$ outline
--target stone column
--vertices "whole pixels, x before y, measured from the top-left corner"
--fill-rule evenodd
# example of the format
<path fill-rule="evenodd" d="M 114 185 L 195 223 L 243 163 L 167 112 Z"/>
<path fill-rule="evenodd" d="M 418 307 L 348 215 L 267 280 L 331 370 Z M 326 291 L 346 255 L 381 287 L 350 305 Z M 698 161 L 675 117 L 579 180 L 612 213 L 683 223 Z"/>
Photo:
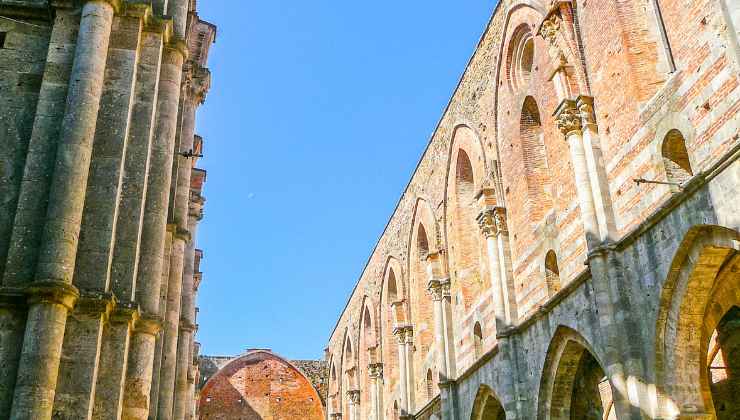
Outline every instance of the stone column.
<path fill-rule="evenodd" d="M 123 419 L 145 420 L 149 414 L 149 397 L 151 386 L 155 339 L 159 323 L 159 295 L 163 265 L 163 256 L 166 232 L 167 212 L 178 111 L 183 61 L 187 53 L 184 44 L 176 43 L 165 48 L 161 67 L 154 134 L 151 147 L 142 233 L 141 238 L 139 268 L 137 279 L 136 297 L 144 314 L 135 327 L 131 343 L 124 401 Z"/>
<path fill-rule="evenodd" d="M 405 333 L 407 326 L 398 326 L 394 328 L 393 334 L 397 337 L 398 343 L 399 378 L 400 406 L 399 408 L 402 415 L 406 415 L 409 411 L 409 404 L 408 381 L 407 372 L 408 374 L 407 364 L 405 338 Z"/>
<path fill-rule="evenodd" d="M 164 328 L 157 415 L 159 419 L 168 420 L 176 415 L 183 414 L 182 407 L 175 412 L 175 401 L 178 342 L 183 286 L 183 277 L 185 248 L 192 239 L 191 234 L 188 230 L 189 218 L 189 203 L 191 182 L 192 160 L 186 154 L 193 149 L 194 139 L 195 112 L 197 104 L 201 98 L 193 94 L 193 80 L 189 78 L 183 81 L 183 89 L 187 95 L 181 102 L 182 127 L 180 132 L 179 145 L 174 176 L 175 180 L 173 206 L 173 222 L 175 231 L 171 254 Z M 180 383 L 181 388 L 187 383 Z M 184 393 L 184 389 L 177 389 Z"/>
<path fill-rule="evenodd" d="M 477 220 L 482 233 L 485 238 L 486 242 L 489 265 L 490 278 L 492 286 L 492 295 L 496 320 L 496 332 L 504 331 L 508 325 L 504 295 L 504 290 L 505 286 L 504 281 L 498 241 L 499 232 L 496 226 L 496 212 L 500 211 L 500 207 L 486 205 L 478 216 Z"/>
<path fill-rule="evenodd" d="M 439 278 L 438 274 L 440 262 L 440 257 L 439 253 L 430 253 L 427 257 L 427 277 L 428 275 L 427 289 L 433 301 L 433 306 L 435 338 L 435 344 L 437 355 L 437 370 L 441 381 L 445 381 L 449 379 L 449 371 L 447 365 L 447 358 L 446 354 L 448 347 L 446 343 L 443 301 L 444 297 L 444 286 L 449 280 Z"/>
<path fill-rule="evenodd" d="M 368 373 L 371 380 L 371 401 L 373 417 L 374 420 L 383 420 L 383 363 L 372 363 L 368 365 Z"/>
<path fill-rule="evenodd" d="M 581 95 L 576 99 L 576 105 L 580 114 L 582 123 L 583 143 L 595 208 L 600 234 L 599 238 L 602 242 L 610 239 L 616 232 L 616 227 L 606 171 L 594 112 L 593 103 L 593 97 Z"/>
<path fill-rule="evenodd" d="M 601 236 L 597 219 L 584 147 L 581 116 L 576 106 L 576 102 L 565 98 L 558 107 L 555 113 L 558 127 L 564 135 L 569 145 L 580 211 L 589 251 L 599 245 Z"/>
<path fill-rule="evenodd" d="M 414 389 L 414 377 L 413 354 L 414 350 L 413 339 L 413 326 L 406 326 L 404 334 L 404 344 L 405 350 L 404 354 L 405 358 L 406 378 L 407 383 L 406 385 L 407 399 L 408 403 L 407 408 L 408 415 L 412 415 L 415 410 Z"/>
<path fill-rule="evenodd" d="M 39 257 L 35 276 L 36 282 L 30 289 L 30 305 L 11 414 L 12 419 L 50 419 L 55 392 L 67 314 L 78 294 L 71 284 L 76 255 L 95 126 L 99 107 L 114 7 L 106 1 L 86 2 L 83 7 L 64 117 L 61 127 L 56 163 L 51 184 L 46 219 L 41 237 Z M 48 299 L 49 291 L 54 298 Z"/>
<path fill-rule="evenodd" d="M 360 392 L 360 390 L 348 390 L 347 393 L 349 409 L 350 410 L 349 417 L 350 420 L 360 420 L 359 418 Z"/>

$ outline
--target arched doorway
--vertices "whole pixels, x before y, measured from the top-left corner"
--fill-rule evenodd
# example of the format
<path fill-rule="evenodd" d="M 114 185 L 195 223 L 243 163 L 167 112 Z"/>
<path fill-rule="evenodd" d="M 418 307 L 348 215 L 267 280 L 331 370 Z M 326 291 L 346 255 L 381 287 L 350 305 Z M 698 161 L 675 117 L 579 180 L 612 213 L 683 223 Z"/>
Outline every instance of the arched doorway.
<path fill-rule="evenodd" d="M 657 412 L 662 417 L 703 416 L 720 420 L 739 418 L 740 412 L 737 395 L 740 388 L 738 374 L 740 343 L 740 257 L 737 247 L 740 234 L 733 230 L 717 226 L 698 226 L 691 229 L 678 249 L 663 287 L 656 331 L 656 370 L 659 389 Z"/>
<path fill-rule="evenodd" d="M 574 330 L 561 326 L 556 333 L 550 345 L 541 382 L 538 409 L 538 417 L 542 419 L 575 420 L 617 420 L 613 399 L 612 386 L 602 366 L 583 337 Z"/>
<path fill-rule="evenodd" d="M 489 387 L 485 385 L 481 385 L 476 397 L 473 409 L 471 416 L 471 420 L 505 420 L 506 418 L 505 410 L 500 402 Z"/>

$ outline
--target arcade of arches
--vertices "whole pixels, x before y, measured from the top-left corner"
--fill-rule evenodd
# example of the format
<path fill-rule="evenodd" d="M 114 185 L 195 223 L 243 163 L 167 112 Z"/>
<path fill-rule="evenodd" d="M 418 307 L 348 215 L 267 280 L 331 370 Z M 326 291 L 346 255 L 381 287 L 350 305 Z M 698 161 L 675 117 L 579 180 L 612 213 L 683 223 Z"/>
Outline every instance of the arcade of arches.
<path fill-rule="evenodd" d="M 427 419 L 740 419 L 740 200 L 740 77 L 739 20 L 727 0 L 651 0 L 637 6 L 636 2 L 500 1 L 414 173 L 337 322 L 327 346 L 327 417 L 334 420 Z"/>

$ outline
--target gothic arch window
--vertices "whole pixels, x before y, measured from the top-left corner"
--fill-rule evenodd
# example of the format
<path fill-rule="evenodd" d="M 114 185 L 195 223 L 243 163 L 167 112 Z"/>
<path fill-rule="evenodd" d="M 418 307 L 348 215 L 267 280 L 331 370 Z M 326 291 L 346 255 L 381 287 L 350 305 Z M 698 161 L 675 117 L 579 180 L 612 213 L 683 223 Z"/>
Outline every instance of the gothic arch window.
<path fill-rule="evenodd" d="M 544 134 L 541 122 L 539 108 L 533 97 L 527 95 L 523 104 L 520 119 L 520 136 L 523 158 L 527 191 L 527 199 L 530 221 L 535 223 L 539 221 L 552 204 L 550 195 L 551 181 L 548 166 L 544 141 Z"/>
<path fill-rule="evenodd" d="M 534 38 L 527 24 L 521 24 L 514 32 L 510 40 L 507 59 L 507 65 L 509 83 L 512 90 L 517 90 L 522 88 L 529 83 L 534 64 L 535 50 Z"/>
<path fill-rule="evenodd" d="M 688 153 L 685 142 L 685 138 L 680 131 L 676 129 L 672 129 L 666 135 L 663 141 L 661 149 L 662 156 L 668 182 L 682 183 L 690 179 L 693 175 Z"/>
<path fill-rule="evenodd" d="M 480 322 L 476 322 L 474 326 L 473 332 L 474 350 L 475 358 L 476 360 L 480 358 L 482 354 L 483 350 L 483 337 L 482 328 Z"/>
<path fill-rule="evenodd" d="M 545 278 L 548 291 L 551 296 L 558 292 L 561 288 L 559 267 L 558 266 L 557 257 L 556 253 L 552 249 L 546 254 L 545 261 Z"/>

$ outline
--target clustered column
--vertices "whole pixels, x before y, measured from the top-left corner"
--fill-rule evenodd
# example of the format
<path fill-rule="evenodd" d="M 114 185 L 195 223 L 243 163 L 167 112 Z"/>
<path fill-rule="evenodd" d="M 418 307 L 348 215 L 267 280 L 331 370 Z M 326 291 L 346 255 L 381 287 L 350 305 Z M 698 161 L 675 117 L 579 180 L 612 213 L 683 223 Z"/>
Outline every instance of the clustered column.
<path fill-rule="evenodd" d="M 2 246 L 0 304 L 4 335 L 0 353 L 0 418 L 45 420 L 53 418 L 98 419 L 146 419 L 152 416 L 150 400 L 155 344 L 161 328 L 160 285 L 170 261 L 165 261 L 168 218 L 186 223 L 176 233 L 186 239 L 191 237 L 182 233 L 199 221 L 201 201 L 191 203 L 191 188 L 192 148 L 195 111 L 209 85 L 210 73 L 204 68 L 209 46 L 215 36 L 215 27 L 199 20 L 188 0 L 150 3 L 113 0 L 89 0 L 77 2 L 53 2 L 49 7 L 49 46 L 34 124 L 26 156 L 10 238 Z M 184 287 L 183 312 L 174 319 L 175 329 L 186 330 L 175 360 L 183 361 L 178 383 L 183 410 L 173 413 L 178 420 L 193 417 L 194 388 L 187 380 L 192 379 L 195 288 L 193 277 L 194 243 L 176 243 L 175 257 L 185 261 L 185 269 L 175 282 Z M 199 89 L 190 106 L 181 106 L 182 74 L 189 68 L 197 75 Z M 176 143 L 191 151 L 173 176 L 172 169 Z M 168 206 L 173 181 L 177 205 L 172 213 Z M 189 45 L 195 54 L 185 67 Z"/>
<path fill-rule="evenodd" d="M 399 377 L 400 387 L 401 406 L 400 408 L 402 417 L 410 416 L 413 411 L 413 362 L 412 358 L 413 354 L 413 327 L 410 325 L 402 325 L 394 328 L 394 334 L 397 338 L 398 342 L 399 366 L 400 378 Z"/>

